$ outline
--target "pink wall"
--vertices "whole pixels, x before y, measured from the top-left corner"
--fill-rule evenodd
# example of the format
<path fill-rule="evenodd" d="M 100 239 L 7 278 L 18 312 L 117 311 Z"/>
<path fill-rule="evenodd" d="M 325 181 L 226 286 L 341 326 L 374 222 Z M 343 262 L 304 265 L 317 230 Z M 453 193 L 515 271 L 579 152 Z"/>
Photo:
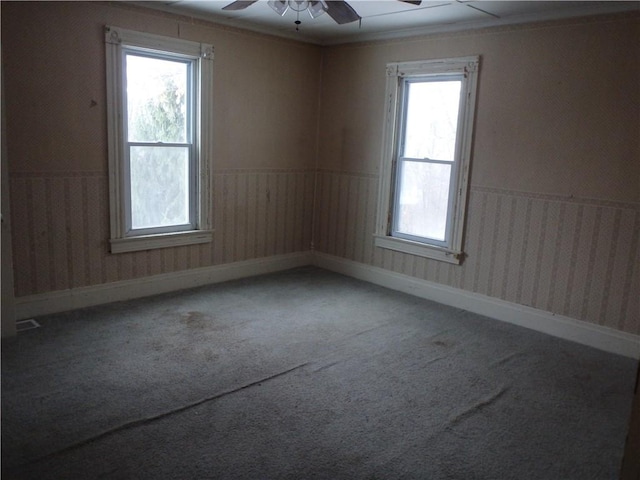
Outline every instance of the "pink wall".
<path fill-rule="evenodd" d="M 293 252 L 310 249 L 320 65 L 320 50 L 316 47 L 222 27 L 123 4 L 106 4 L 91 2 L 28 2 L 2 4 L 2 39 L 4 63 L 15 274 L 15 290 L 18 297 Z M 106 24 L 211 43 L 215 46 L 213 99 L 215 103 L 213 176 L 214 242 L 208 244 L 112 255 L 109 251 L 109 219 L 104 28 Z"/>
<path fill-rule="evenodd" d="M 16 293 L 19 297 L 311 249 L 312 234 L 317 251 L 640 335 L 640 137 L 640 22 L 638 16 L 610 16 L 362 44 L 321 48 L 118 3 L 70 2 L 12 2 L 2 4 L 2 41 Z M 104 44 L 102 29 L 106 24 L 211 43 L 215 46 L 214 196 L 215 232 L 212 244 L 113 255 L 109 253 Z M 378 186 L 386 62 L 473 55 L 482 56 L 465 246 L 468 257 L 461 267 L 373 247 L 372 238 Z"/>
<path fill-rule="evenodd" d="M 619 15 L 508 27 L 335 47 L 324 52 L 321 119 L 324 130 L 320 144 L 316 218 L 316 248 L 320 251 L 400 273 L 632 333 L 640 334 L 640 46 L 640 23 L 638 15 Z M 481 55 L 481 62 L 464 248 L 467 258 L 461 267 L 373 247 L 385 88 L 385 64 L 391 62 L 451 57 Z"/>

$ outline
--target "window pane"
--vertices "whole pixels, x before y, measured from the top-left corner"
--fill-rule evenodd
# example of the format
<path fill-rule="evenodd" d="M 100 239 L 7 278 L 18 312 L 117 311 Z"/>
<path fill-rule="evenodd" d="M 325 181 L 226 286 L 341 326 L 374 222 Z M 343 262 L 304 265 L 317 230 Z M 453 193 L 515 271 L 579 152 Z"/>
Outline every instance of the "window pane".
<path fill-rule="evenodd" d="M 190 224 L 189 210 L 189 152 L 187 147 L 163 147 L 131 146 L 130 152 L 131 206 L 131 222 L 134 229 Z"/>
<path fill-rule="evenodd" d="M 126 60 L 127 109 L 128 115 L 128 141 L 133 142 L 152 142 L 187 143 L 187 102 L 188 74 L 189 64 L 182 62 L 140 56 L 128 54 Z"/>
<path fill-rule="evenodd" d="M 454 161 L 461 84 L 460 80 L 443 81 L 411 82 L 407 83 L 408 93 L 403 157 L 411 158 L 424 158 Z"/>
<path fill-rule="evenodd" d="M 400 172 L 398 202 L 396 214 L 396 230 L 400 233 L 442 241 L 445 241 L 448 208 L 449 204 L 449 191 L 451 172 L 451 164 L 428 163 L 404 161 Z"/>

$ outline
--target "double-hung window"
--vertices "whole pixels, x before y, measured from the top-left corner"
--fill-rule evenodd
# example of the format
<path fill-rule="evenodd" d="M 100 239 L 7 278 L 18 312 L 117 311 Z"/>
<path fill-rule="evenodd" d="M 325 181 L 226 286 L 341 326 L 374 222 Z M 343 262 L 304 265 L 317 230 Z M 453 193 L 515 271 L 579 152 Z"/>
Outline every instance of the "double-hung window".
<path fill-rule="evenodd" d="M 377 228 L 375 242 L 377 246 L 459 264 L 462 259 L 462 236 L 471 148 L 477 74 L 479 60 L 476 56 L 452 59 L 387 64 L 387 103 Z"/>
<path fill-rule="evenodd" d="M 111 252 L 121 252 L 207 242 L 211 240 L 209 202 L 210 198 L 209 167 L 211 160 L 211 143 L 209 138 L 211 109 L 210 100 L 213 49 L 210 45 L 131 31 L 108 26 L 106 30 L 111 220 Z"/>

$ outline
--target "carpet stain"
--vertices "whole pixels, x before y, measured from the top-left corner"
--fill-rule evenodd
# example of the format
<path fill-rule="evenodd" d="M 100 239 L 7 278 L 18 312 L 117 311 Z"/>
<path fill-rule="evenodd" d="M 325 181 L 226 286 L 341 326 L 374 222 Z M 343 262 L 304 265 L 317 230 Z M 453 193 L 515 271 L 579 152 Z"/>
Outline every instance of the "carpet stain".
<path fill-rule="evenodd" d="M 209 324 L 207 316 L 201 312 L 195 311 L 190 311 L 182 314 L 180 319 L 181 323 L 185 324 L 188 328 L 201 329 L 206 328 Z"/>
<path fill-rule="evenodd" d="M 584 373 L 582 374 L 575 374 L 574 377 L 577 380 L 584 382 L 590 381 L 592 378 L 590 374 L 588 373 Z"/>
<path fill-rule="evenodd" d="M 432 342 L 435 345 L 445 347 L 451 347 L 457 344 L 455 343 L 458 343 L 450 340 L 436 340 Z"/>

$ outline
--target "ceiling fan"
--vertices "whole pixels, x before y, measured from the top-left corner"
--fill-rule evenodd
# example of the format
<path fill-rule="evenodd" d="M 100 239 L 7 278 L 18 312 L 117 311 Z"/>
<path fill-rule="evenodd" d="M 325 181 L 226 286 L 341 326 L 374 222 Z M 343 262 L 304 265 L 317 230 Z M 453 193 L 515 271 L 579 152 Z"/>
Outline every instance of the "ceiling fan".
<path fill-rule="evenodd" d="M 282 16 L 290 8 L 297 13 L 307 10 L 313 19 L 326 12 L 337 23 L 341 25 L 360 20 L 361 18 L 355 10 L 344 0 L 315 0 L 310 1 L 304 0 L 270 0 L 266 3 L 277 13 Z M 236 0 L 222 8 L 222 10 L 233 11 L 242 10 L 257 2 L 259 0 Z M 402 2 L 417 5 L 421 5 L 421 0 L 397 0 Z M 295 24 L 300 24 L 299 19 Z"/>

